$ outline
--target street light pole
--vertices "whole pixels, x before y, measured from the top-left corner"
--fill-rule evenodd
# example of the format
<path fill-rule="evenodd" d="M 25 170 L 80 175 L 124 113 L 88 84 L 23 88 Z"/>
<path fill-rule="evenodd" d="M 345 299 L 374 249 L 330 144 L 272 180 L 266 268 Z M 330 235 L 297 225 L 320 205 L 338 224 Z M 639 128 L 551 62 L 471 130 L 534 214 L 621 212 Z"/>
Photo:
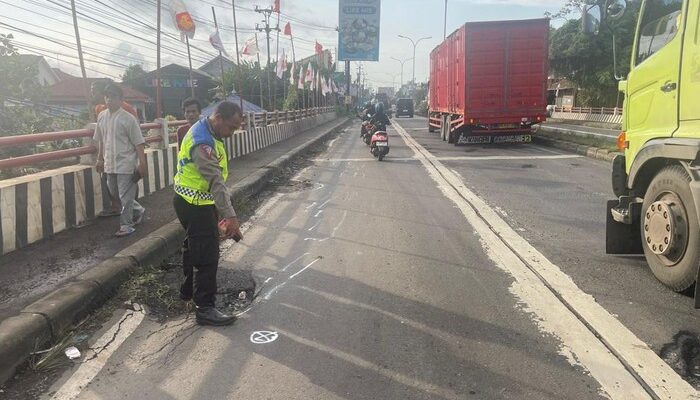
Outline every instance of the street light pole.
<path fill-rule="evenodd" d="M 446 30 L 447 12 L 447 6 L 448 0 L 445 0 L 444 15 L 444 30 L 443 39 L 447 38 L 446 37 Z"/>
<path fill-rule="evenodd" d="M 401 60 L 395 57 L 391 57 L 391 59 L 392 59 L 399 62 L 401 65 L 401 79 L 400 86 L 401 86 L 405 83 L 403 73 L 404 64 L 407 60 L 408 61 L 412 59 Z"/>
<path fill-rule="evenodd" d="M 402 35 L 397 35 L 401 38 L 407 39 L 408 40 L 412 43 L 413 47 L 413 64 L 412 79 L 412 83 L 415 87 L 415 66 L 416 48 L 418 43 L 423 40 L 431 39 L 431 37 L 424 37 L 419 39 L 415 41 L 412 39 L 406 36 Z"/>

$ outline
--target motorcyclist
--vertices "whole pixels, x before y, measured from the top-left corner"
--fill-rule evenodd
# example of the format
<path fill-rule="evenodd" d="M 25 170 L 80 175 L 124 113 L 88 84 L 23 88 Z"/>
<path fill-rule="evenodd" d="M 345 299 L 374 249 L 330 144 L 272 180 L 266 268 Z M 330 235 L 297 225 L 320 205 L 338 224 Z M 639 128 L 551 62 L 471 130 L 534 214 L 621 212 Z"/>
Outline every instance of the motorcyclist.
<path fill-rule="evenodd" d="M 377 131 L 385 131 L 387 125 L 391 125 L 391 122 L 385 112 L 384 106 L 382 102 L 376 104 L 374 113 L 370 119 L 370 123 L 374 125 Z"/>
<path fill-rule="evenodd" d="M 363 108 L 362 115 L 363 119 L 367 120 L 368 119 L 369 119 L 375 114 L 376 110 L 375 102 L 373 101 L 368 101 Z"/>

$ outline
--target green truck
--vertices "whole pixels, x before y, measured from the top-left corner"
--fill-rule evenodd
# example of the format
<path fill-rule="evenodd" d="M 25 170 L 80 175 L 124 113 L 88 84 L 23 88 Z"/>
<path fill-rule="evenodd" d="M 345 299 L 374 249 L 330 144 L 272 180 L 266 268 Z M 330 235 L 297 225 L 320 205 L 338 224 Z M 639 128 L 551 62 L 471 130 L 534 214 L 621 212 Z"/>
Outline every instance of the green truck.
<path fill-rule="evenodd" d="M 618 86 L 625 96 L 622 130 L 617 145 L 625 154 L 614 158 L 612 170 L 612 187 L 617 198 L 607 203 L 606 250 L 608 254 L 643 254 L 656 278 L 669 288 L 679 292 L 689 291 L 695 284 L 695 307 L 700 309 L 700 195 L 700 0 L 642 0 L 632 55 L 630 74 Z M 614 29 L 615 20 L 625 12 L 626 4 L 624 0 L 599 0 L 594 4 L 585 6 L 582 20 L 585 31 L 596 32 L 600 23 Z"/>

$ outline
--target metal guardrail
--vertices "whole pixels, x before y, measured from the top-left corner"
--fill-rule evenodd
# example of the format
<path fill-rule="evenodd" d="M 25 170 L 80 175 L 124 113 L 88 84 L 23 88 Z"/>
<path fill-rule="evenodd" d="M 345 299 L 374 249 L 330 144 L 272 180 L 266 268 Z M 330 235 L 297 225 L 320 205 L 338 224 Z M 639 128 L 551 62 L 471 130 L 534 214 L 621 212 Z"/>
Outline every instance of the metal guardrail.
<path fill-rule="evenodd" d="M 50 132 L 31 134 L 0 137 L 0 149 L 17 146 L 70 139 L 88 139 L 86 143 L 82 146 L 70 149 L 51 151 L 9 158 L 0 160 L 0 170 L 36 165 L 43 162 L 60 160 L 72 157 L 77 157 L 96 153 L 97 149 L 90 141 L 94 133 L 94 124 L 90 124 L 90 126 L 84 129 Z M 244 120 L 245 126 L 262 127 L 290 122 L 327 112 L 333 111 L 335 107 L 323 107 L 310 109 L 257 113 L 245 113 Z M 165 121 L 165 125 L 161 122 L 146 123 L 140 125 L 142 130 L 161 130 L 161 134 L 144 137 L 147 144 L 163 142 L 167 133 L 168 139 L 175 139 L 177 135 L 163 132 L 163 127 L 169 128 L 185 125 L 188 121 Z M 251 126 L 249 120 L 253 122 Z"/>
<path fill-rule="evenodd" d="M 586 114 L 612 115 L 622 115 L 623 108 L 595 107 L 554 107 L 553 111 L 563 113 Z"/>

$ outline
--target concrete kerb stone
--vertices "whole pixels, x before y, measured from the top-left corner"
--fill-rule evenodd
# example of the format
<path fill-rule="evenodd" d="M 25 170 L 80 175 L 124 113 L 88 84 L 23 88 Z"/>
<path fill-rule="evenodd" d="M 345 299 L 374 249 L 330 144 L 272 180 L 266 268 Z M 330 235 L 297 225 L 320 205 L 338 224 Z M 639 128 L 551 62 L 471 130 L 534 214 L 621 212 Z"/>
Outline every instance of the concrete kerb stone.
<path fill-rule="evenodd" d="M 0 322 L 0 385 L 13 376 L 15 369 L 25 361 L 33 351 L 46 343 L 59 338 L 61 334 L 77 320 L 98 306 L 135 272 L 146 266 L 158 264 L 181 248 L 184 232 L 178 221 L 174 220 L 89 270 L 79 275 L 72 281 L 23 309 L 19 315 L 8 318 Z M 235 185 L 233 189 L 234 195 L 252 196 L 260 192 L 274 174 L 309 147 L 322 141 L 350 119 L 345 119 L 340 123 L 335 125 L 322 135 L 301 145 L 274 161 L 270 166 L 252 175 Z"/>
<path fill-rule="evenodd" d="M 51 340 L 51 328 L 46 318 L 41 315 L 28 313 L 24 313 L 8 318 L 0 322 L 0 382 L 5 382 L 13 376 L 17 367 L 33 352 L 38 350 L 41 345 Z"/>
<path fill-rule="evenodd" d="M 534 141 L 536 143 L 551 147 L 557 148 L 575 153 L 591 158 L 607 161 L 612 161 L 615 157 L 621 153 L 591 146 L 579 145 L 575 143 L 558 140 L 547 137 L 535 136 Z"/>
<path fill-rule="evenodd" d="M 69 327 L 78 319 L 86 315 L 91 309 L 92 304 L 99 295 L 100 291 L 100 287 L 97 283 L 88 281 L 72 281 L 33 303 L 23 309 L 19 314 L 35 314 L 40 315 L 47 319 L 50 327 L 50 336 L 53 340 L 57 340 L 64 331 Z"/>

